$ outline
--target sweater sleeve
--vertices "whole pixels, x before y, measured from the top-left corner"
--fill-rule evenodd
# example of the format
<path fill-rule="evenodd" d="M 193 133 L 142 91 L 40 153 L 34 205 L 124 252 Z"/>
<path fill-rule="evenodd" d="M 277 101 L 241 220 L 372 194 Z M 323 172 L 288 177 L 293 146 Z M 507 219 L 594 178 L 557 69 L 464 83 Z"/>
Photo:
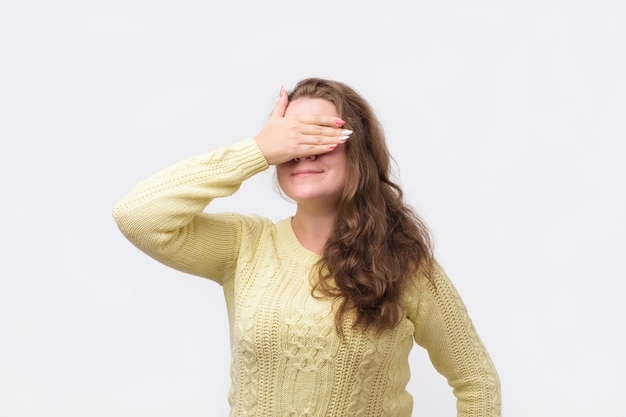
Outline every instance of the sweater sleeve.
<path fill-rule="evenodd" d="M 425 348 L 435 369 L 446 378 L 456 398 L 458 417 L 501 417 L 501 393 L 499 377 L 492 361 L 477 333 L 460 296 L 450 280 L 436 262 L 432 276 L 434 284 L 425 278 L 421 279 L 417 312 L 414 318 L 415 329 L 414 336 L 417 344 Z"/>
<path fill-rule="evenodd" d="M 253 139 L 249 138 L 230 146 L 221 148 L 211 153 L 189 158 L 159 172 L 139 183 L 114 205 L 113 217 L 124 236 L 138 248 L 161 263 L 184 272 L 214 280 L 221 284 L 233 274 L 242 231 L 242 216 L 233 213 L 213 214 L 203 213 L 206 206 L 215 198 L 229 196 L 238 190 L 244 180 L 268 168 L 267 162 Z"/>

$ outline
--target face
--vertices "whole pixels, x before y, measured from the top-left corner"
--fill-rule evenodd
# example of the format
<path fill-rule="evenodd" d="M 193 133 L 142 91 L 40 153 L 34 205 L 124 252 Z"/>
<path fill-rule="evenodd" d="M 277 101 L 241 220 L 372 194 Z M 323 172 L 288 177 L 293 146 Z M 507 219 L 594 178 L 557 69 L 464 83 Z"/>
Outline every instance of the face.
<path fill-rule="evenodd" d="M 347 169 L 345 145 L 341 144 L 335 149 L 323 154 L 299 158 L 276 166 L 278 182 L 282 190 L 288 197 L 297 202 L 299 206 L 306 205 L 326 210 L 334 210 L 343 191 L 347 176 Z M 339 116 L 334 105 L 328 101 L 316 98 L 301 98 L 289 103 L 285 113 L 286 117 L 291 116 L 316 114 L 335 117 Z"/>

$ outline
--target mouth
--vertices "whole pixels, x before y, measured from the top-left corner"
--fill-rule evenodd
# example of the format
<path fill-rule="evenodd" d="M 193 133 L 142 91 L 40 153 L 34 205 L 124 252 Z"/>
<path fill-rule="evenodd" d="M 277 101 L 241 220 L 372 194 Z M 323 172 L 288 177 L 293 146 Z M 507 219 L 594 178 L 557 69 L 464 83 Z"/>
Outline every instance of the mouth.
<path fill-rule="evenodd" d="M 323 172 L 323 171 L 311 169 L 301 169 L 299 170 L 293 171 L 291 175 L 294 176 L 306 176 L 310 175 L 319 174 Z"/>

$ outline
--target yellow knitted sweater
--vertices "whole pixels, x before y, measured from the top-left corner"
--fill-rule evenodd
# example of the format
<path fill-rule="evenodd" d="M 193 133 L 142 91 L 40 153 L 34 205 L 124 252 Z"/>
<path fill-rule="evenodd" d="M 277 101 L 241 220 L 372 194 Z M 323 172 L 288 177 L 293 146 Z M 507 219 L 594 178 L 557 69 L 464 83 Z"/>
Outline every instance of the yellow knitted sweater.
<path fill-rule="evenodd" d="M 335 331 L 331 302 L 312 298 L 308 272 L 319 256 L 301 246 L 287 219 L 275 223 L 266 218 L 229 213 L 209 214 L 204 211 L 212 199 L 233 194 L 247 178 L 269 167 L 253 139 L 249 138 L 234 145 L 183 161 L 141 182 L 115 205 L 113 215 L 121 231 L 137 247 L 160 262 L 181 271 L 214 280 L 222 286 L 229 315 L 231 339 L 231 388 L 229 396 L 232 417 L 254 416 L 263 417 L 411 417 L 413 401 L 406 388 L 409 377 L 409 354 L 414 341 L 426 349 L 434 366 L 449 382 L 457 399 L 458 417 L 500 417 L 500 386 L 497 373 L 487 352 L 475 330 L 459 295 L 440 267 L 434 273 L 436 289 L 426 279 L 416 279 L 416 286 L 408 298 L 406 316 L 397 327 L 378 336 L 351 330 L 347 325 L 345 339 L 340 339 Z"/>

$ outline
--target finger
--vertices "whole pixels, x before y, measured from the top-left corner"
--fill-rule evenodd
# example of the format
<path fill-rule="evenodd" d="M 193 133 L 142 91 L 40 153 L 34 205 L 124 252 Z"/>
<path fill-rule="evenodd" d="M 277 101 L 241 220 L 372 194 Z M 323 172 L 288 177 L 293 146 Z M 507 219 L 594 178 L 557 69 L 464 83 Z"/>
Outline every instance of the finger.
<path fill-rule="evenodd" d="M 339 146 L 341 146 L 342 142 L 337 143 L 310 145 L 307 150 L 302 156 L 303 157 L 314 155 L 321 155 L 330 152 L 334 150 Z"/>
<path fill-rule="evenodd" d="M 271 117 L 272 118 L 284 117 L 285 112 L 288 104 L 288 95 L 283 86 L 281 86 L 278 100 L 272 112 Z"/>
<path fill-rule="evenodd" d="M 316 137 L 316 139 L 325 137 L 329 139 L 336 139 L 345 140 L 353 133 L 352 130 L 344 129 L 336 127 L 328 127 L 319 125 L 315 125 L 303 124 L 300 128 L 300 132 L 305 135 L 311 135 Z"/>
<path fill-rule="evenodd" d="M 298 121 L 305 124 L 325 126 L 339 128 L 337 127 L 342 127 L 345 123 L 345 121 L 338 117 L 331 116 L 315 115 L 302 115 L 298 117 Z"/>

